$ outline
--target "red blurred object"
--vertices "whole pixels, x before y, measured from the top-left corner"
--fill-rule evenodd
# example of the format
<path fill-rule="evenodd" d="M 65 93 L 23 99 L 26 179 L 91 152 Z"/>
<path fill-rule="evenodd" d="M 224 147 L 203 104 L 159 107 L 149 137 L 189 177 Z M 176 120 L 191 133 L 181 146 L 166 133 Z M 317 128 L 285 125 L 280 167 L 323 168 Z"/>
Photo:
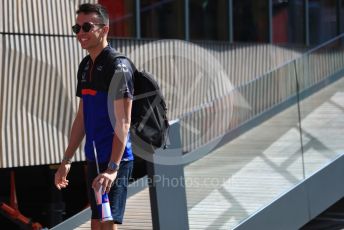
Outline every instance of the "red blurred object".
<path fill-rule="evenodd" d="M 15 209 L 18 210 L 18 205 L 16 193 L 15 179 L 15 175 L 13 170 L 12 169 L 10 176 L 11 176 L 10 185 L 10 206 Z"/>
<path fill-rule="evenodd" d="M 34 222 L 33 222 L 22 214 L 20 212 L 18 209 L 18 205 L 16 193 L 15 180 L 15 176 L 14 171 L 11 171 L 10 188 L 10 205 L 8 205 L 2 202 L 0 204 L 0 213 L 2 214 L 9 219 L 19 225 L 26 228 L 26 229 L 30 229 L 37 230 L 42 229 L 42 225 L 38 223 Z"/>
<path fill-rule="evenodd" d="M 125 8 L 125 0 L 115 0 L 117 1 L 109 0 L 99 0 L 99 3 L 102 5 L 108 10 L 110 23 L 110 27 L 109 36 L 117 36 L 124 37 L 129 35 L 127 28 L 125 24 L 126 11 Z"/>

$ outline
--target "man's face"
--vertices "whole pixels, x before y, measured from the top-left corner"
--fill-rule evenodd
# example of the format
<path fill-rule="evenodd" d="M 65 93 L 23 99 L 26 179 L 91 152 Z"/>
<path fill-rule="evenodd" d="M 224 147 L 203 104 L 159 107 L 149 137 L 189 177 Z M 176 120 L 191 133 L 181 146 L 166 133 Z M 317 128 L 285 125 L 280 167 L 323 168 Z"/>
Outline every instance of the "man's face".
<path fill-rule="evenodd" d="M 106 37 L 105 31 L 105 27 L 102 25 L 100 20 L 95 13 L 83 14 L 85 13 L 80 13 L 79 15 L 78 13 L 76 20 L 76 24 L 82 27 L 82 26 L 86 23 L 90 23 L 91 25 L 91 29 L 87 32 L 85 32 L 83 28 L 81 28 L 79 32 L 77 34 L 77 38 L 82 48 L 91 51 L 98 48 Z"/>

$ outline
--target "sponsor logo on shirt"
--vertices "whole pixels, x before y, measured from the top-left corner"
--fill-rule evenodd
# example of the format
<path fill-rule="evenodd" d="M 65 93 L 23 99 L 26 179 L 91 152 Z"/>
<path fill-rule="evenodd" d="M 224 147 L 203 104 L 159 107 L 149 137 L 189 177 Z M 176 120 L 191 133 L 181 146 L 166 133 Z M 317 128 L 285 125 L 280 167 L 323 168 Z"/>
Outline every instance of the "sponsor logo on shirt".
<path fill-rule="evenodd" d="M 127 66 L 125 64 L 121 63 L 119 65 L 118 63 L 116 70 L 119 70 L 123 72 L 129 72 L 129 70 Z"/>
<path fill-rule="evenodd" d="M 100 71 L 102 71 L 103 66 L 97 66 L 97 70 Z"/>
<path fill-rule="evenodd" d="M 82 73 L 81 82 L 86 82 L 87 81 L 86 76 L 86 72 L 84 72 Z"/>

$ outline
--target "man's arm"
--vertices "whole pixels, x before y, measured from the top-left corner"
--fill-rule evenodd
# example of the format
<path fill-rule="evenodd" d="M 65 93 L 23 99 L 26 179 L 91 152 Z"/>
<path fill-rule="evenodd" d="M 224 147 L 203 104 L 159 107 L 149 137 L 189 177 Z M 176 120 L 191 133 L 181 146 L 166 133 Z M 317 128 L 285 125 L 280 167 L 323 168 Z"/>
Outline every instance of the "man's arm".
<path fill-rule="evenodd" d="M 113 140 L 112 148 L 112 152 L 110 160 L 111 161 L 115 162 L 118 166 L 120 164 L 125 147 L 127 140 L 128 134 L 130 127 L 131 120 L 131 116 L 132 100 L 128 98 L 123 98 L 125 99 L 120 99 L 115 101 L 114 103 L 115 107 L 115 117 L 116 121 L 115 128 L 115 134 Z"/>
<path fill-rule="evenodd" d="M 121 165 L 120 164 L 125 147 L 130 126 L 131 118 L 132 99 L 128 98 L 119 99 L 114 101 L 114 111 L 116 123 L 115 124 L 115 134 L 113 138 L 112 151 L 110 161 L 114 161 L 117 165 Z M 117 174 L 117 171 L 106 170 L 105 172 L 98 175 L 94 180 L 92 186 L 98 190 L 101 185 L 104 193 L 105 191 L 108 193 L 111 185 L 116 178 Z"/>
<path fill-rule="evenodd" d="M 84 123 L 83 112 L 83 101 L 84 100 L 80 99 L 78 111 L 75 119 L 72 126 L 69 142 L 68 146 L 64 154 L 65 157 L 70 159 L 74 156 L 75 152 L 80 145 L 85 135 Z"/>
<path fill-rule="evenodd" d="M 83 103 L 82 99 L 80 99 L 78 111 L 73 123 L 70 135 L 69 143 L 67 148 L 64 154 L 64 159 L 61 163 L 56 173 L 55 174 L 55 184 L 58 189 L 64 188 L 69 185 L 68 184 L 69 181 L 66 179 L 70 169 L 71 165 L 70 166 L 70 161 L 65 159 L 70 159 L 73 157 L 76 150 L 79 146 L 85 135 L 84 127 L 83 108 Z"/>

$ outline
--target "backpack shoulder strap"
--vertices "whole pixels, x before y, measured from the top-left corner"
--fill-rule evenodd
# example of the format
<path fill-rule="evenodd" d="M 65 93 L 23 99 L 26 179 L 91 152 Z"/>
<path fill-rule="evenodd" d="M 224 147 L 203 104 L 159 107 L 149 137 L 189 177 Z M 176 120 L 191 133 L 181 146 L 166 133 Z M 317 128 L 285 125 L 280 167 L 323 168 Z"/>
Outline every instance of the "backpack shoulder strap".
<path fill-rule="evenodd" d="M 133 63 L 127 56 L 122 53 L 118 52 L 110 52 L 108 55 L 106 63 L 106 66 L 110 65 L 116 58 L 125 58 L 130 64 L 134 72 L 136 72 L 136 67 Z"/>
<path fill-rule="evenodd" d="M 133 71 L 133 76 L 135 79 L 135 75 L 136 77 L 138 71 L 135 65 L 130 58 L 128 58 L 125 54 L 118 52 L 114 52 L 116 53 L 110 53 L 108 59 L 107 63 L 105 64 L 109 64 L 117 58 L 123 58 L 127 60 L 130 64 Z"/>
<path fill-rule="evenodd" d="M 107 66 L 111 65 L 112 62 L 117 58 L 122 57 L 126 57 L 125 55 L 118 52 L 112 52 L 108 53 L 106 60 L 105 66 Z"/>

